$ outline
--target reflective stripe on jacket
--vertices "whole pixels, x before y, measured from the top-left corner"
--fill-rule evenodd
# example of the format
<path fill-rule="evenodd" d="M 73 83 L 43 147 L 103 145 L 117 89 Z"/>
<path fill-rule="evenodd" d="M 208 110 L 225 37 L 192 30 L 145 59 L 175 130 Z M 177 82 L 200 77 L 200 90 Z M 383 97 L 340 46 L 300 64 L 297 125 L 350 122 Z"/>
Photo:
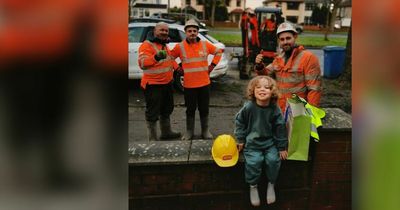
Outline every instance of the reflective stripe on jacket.
<path fill-rule="evenodd" d="M 174 59 L 171 55 L 170 51 L 166 45 L 164 45 L 146 40 L 142 44 L 139 49 L 138 63 L 140 68 L 143 70 L 143 75 L 141 81 L 141 86 L 145 89 L 147 84 L 167 84 L 171 82 L 173 78 L 173 70 L 177 65 Z M 156 53 L 161 50 L 166 50 L 167 54 L 166 58 L 159 61 L 156 61 L 154 57 Z"/>
<path fill-rule="evenodd" d="M 285 65 L 284 53 L 276 57 L 273 62 L 265 68 L 265 73 L 271 76 L 275 75 L 278 87 L 281 94 L 278 103 L 283 112 L 285 111 L 286 99 L 291 97 L 293 93 L 305 99 L 312 105 L 318 107 L 320 102 L 321 94 L 321 72 L 318 58 L 309 51 L 305 50 L 303 46 L 299 46 L 293 50 L 291 57 L 290 57 Z"/>
<path fill-rule="evenodd" d="M 207 58 L 209 54 L 215 55 L 211 63 L 217 64 L 220 60 L 222 55 L 222 50 L 216 47 L 210 43 L 206 41 L 199 41 L 195 43 L 189 43 L 185 40 L 175 46 L 171 53 L 172 57 L 179 57 L 182 63 L 182 67 L 184 72 L 184 82 L 183 86 L 186 88 L 193 88 L 202 87 L 210 84 L 210 80 L 208 70 L 208 62 Z"/>

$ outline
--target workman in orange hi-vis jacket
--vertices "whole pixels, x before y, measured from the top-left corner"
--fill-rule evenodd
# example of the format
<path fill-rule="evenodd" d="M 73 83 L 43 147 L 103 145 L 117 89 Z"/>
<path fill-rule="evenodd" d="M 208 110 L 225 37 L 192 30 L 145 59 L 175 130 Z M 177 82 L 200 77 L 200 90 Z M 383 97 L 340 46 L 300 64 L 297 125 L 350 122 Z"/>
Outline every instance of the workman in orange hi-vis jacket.
<path fill-rule="evenodd" d="M 241 16 L 240 27 L 241 31 L 242 45 L 243 51 L 247 53 L 246 54 L 247 56 L 248 48 L 249 39 L 248 37 L 249 19 L 248 13 L 245 11 L 243 11 Z"/>
<path fill-rule="evenodd" d="M 173 93 L 173 86 L 172 82 L 173 78 L 173 71 L 179 67 L 172 55 L 167 45 L 168 41 L 169 28 L 167 23 L 161 22 L 156 24 L 152 34 L 150 32 L 146 39 L 139 48 L 138 64 L 143 71 L 143 76 L 141 80 L 141 87 L 143 87 L 146 104 L 145 116 L 146 120 L 149 140 L 158 140 L 156 125 L 157 120 L 160 119 L 161 139 L 168 139 L 179 138 L 181 134 L 171 130 L 170 121 L 170 116 L 173 111 L 174 106 Z"/>
<path fill-rule="evenodd" d="M 248 28 L 248 23 L 249 19 L 248 15 L 246 11 L 243 11 L 241 16 L 240 27 L 242 29 L 243 29 L 247 30 Z"/>
<path fill-rule="evenodd" d="M 250 22 L 251 38 L 251 43 L 253 46 L 257 46 L 260 47 L 260 44 L 258 34 L 258 24 L 257 17 L 254 13 L 250 13 L 250 17 L 249 22 Z"/>
<path fill-rule="evenodd" d="M 283 113 L 285 112 L 286 99 L 295 94 L 307 100 L 307 102 L 314 106 L 319 107 L 322 87 L 321 86 L 321 72 L 318 58 L 314 54 L 309 51 L 305 50 L 303 46 L 296 46 L 297 32 L 291 23 L 285 22 L 280 24 L 277 30 L 278 41 L 281 49 L 282 49 L 282 53 L 275 58 L 272 63 L 265 67 L 262 62 L 263 56 L 262 54 L 257 55 L 255 62 L 256 62 L 255 69 L 257 74 L 262 75 L 267 75 L 275 77 L 279 89 L 281 94 L 278 103 Z"/>
<path fill-rule="evenodd" d="M 260 25 L 261 30 L 269 31 L 273 31 L 277 28 L 276 27 L 275 15 L 272 14 L 270 19 L 267 19 L 267 17 L 265 17 L 264 21 L 261 25 L 261 27 Z"/>
<path fill-rule="evenodd" d="M 201 133 L 203 139 L 212 139 L 213 137 L 209 130 L 209 117 L 208 119 L 209 112 L 210 82 L 209 74 L 213 70 L 220 60 L 222 55 L 222 50 L 217 48 L 208 41 L 202 40 L 198 37 L 199 27 L 197 23 L 193 20 L 188 20 L 185 25 L 184 29 L 186 34 L 186 39 L 176 45 L 171 52 L 172 56 L 180 58 L 182 67 L 181 72 L 183 75 L 184 96 L 186 108 L 186 132 L 181 140 L 187 140 L 192 139 L 194 134 L 195 114 L 196 109 L 198 108 L 201 122 Z M 215 55 L 210 65 L 208 65 L 208 60 L 207 58 L 209 54 Z"/>

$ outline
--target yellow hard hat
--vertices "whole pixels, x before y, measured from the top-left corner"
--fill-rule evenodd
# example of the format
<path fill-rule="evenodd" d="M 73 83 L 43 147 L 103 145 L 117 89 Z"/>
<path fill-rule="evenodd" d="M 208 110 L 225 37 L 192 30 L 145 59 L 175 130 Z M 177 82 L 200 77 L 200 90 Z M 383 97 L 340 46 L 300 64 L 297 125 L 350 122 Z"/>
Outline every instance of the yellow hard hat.
<path fill-rule="evenodd" d="M 211 152 L 212 152 L 212 156 L 217 165 L 221 167 L 229 167 L 234 166 L 237 162 L 239 157 L 239 153 L 238 151 L 236 142 L 234 138 L 230 135 L 222 134 L 224 135 L 219 135 L 215 140 L 213 144 Z"/>

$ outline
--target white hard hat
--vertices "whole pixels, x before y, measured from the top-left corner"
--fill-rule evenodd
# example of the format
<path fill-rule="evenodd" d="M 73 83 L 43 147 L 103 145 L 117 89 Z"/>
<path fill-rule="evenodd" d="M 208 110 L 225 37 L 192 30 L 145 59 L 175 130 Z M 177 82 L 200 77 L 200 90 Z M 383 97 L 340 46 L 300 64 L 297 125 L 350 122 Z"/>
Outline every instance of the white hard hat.
<path fill-rule="evenodd" d="M 280 33 L 283 32 L 289 32 L 289 31 L 294 33 L 296 34 L 298 33 L 294 26 L 290 23 L 288 22 L 284 22 L 278 26 L 277 33 L 276 33 L 278 37 Z"/>
<path fill-rule="evenodd" d="M 192 26 L 197 28 L 198 29 L 199 29 L 199 25 L 197 23 L 194 19 L 189 19 L 191 20 L 186 21 L 184 28 L 185 31 L 187 27 Z"/>

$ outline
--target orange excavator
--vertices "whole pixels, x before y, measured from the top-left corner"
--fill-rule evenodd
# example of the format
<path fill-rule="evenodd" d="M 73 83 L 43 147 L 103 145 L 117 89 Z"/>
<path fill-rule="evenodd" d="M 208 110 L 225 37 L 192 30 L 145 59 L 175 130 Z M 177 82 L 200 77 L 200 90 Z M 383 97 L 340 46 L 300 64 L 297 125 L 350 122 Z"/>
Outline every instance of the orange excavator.
<path fill-rule="evenodd" d="M 241 24 L 242 43 L 243 53 L 232 53 L 231 58 L 238 58 L 239 75 L 240 79 L 249 79 L 255 64 L 255 57 L 261 52 L 264 56 L 263 63 L 267 64 L 271 63 L 277 51 L 277 43 L 276 30 L 278 25 L 283 22 L 282 11 L 280 7 L 258 7 L 253 11 L 251 10 L 247 10 L 242 13 Z"/>

